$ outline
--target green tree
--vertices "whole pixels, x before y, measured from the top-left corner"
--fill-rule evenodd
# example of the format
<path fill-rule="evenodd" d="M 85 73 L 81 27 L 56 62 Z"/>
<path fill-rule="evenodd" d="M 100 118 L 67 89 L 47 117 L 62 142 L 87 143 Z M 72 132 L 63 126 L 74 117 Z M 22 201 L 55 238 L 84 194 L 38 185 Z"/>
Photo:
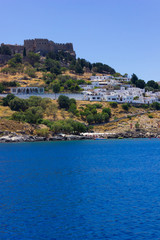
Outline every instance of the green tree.
<path fill-rule="evenodd" d="M 42 98 L 38 96 L 32 96 L 27 100 L 28 102 L 29 107 L 36 107 L 41 105 Z"/>
<path fill-rule="evenodd" d="M 18 111 L 25 111 L 28 107 L 28 102 L 26 100 L 18 98 L 19 97 L 16 97 L 9 102 L 9 107 L 10 105 L 11 110 Z"/>
<path fill-rule="evenodd" d="M 70 106 L 71 104 L 75 104 L 76 105 L 77 104 L 75 99 L 73 98 L 72 97 L 69 101 Z"/>
<path fill-rule="evenodd" d="M 17 121 L 25 121 L 25 117 L 23 113 L 21 112 L 16 112 L 13 114 L 12 115 L 11 119 Z"/>
<path fill-rule="evenodd" d="M 153 88 L 154 89 L 158 89 L 159 87 L 158 83 L 153 80 L 151 80 L 147 82 L 147 86 Z"/>
<path fill-rule="evenodd" d="M 25 121 L 29 123 L 37 124 L 38 123 L 42 120 L 43 116 L 43 110 L 42 108 L 38 106 L 39 107 L 31 107 L 27 109 L 24 113 L 25 117 Z"/>
<path fill-rule="evenodd" d="M 64 109 L 68 110 L 70 105 L 70 101 L 68 97 L 63 95 L 60 95 L 58 98 L 59 109 L 60 108 L 66 108 Z"/>
<path fill-rule="evenodd" d="M 19 53 L 15 54 L 13 58 L 8 61 L 9 68 L 10 67 L 16 68 L 20 66 L 18 65 L 22 63 L 22 58 L 21 54 L 17 54 Z"/>
<path fill-rule="evenodd" d="M 48 84 L 49 84 L 53 82 L 56 78 L 56 74 L 48 73 L 44 73 L 43 75 L 43 79 L 47 85 Z"/>
<path fill-rule="evenodd" d="M 94 118 L 93 114 L 89 114 L 86 118 L 86 119 L 88 123 L 89 124 L 93 124 L 94 122 Z"/>
<path fill-rule="evenodd" d="M 51 71 L 49 72 L 56 74 L 57 75 L 61 74 L 61 67 L 59 62 L 54 60 L 50 58 L 48 58 L 45 60 L 45 64 L 47 71 Z"/>
<path fill-rule="evenodd" d="M 160 110 L 160 103 L 156 102 L 155 102 L 151 104 L 151 108 L 156 110 Z"/>
<path fill-rule="evenodd" d="M 53 91 L 55 94 L 59 92 L 60 90 L 60 84 L 59 83 L 55 83 L 54 85 L 53 83 Z"/>
<path fill-rule="evenodd" d="M 122 103 L 122 108 L 126 111 L 130 110 L 129 109 L 129 107 L 128 103 L 124 103 L 123 105 Z"/>
<path fill-rule="evenodd" d="M 23 53 L 23 57 L 26 57 L 26 48 L 24 46 Z"/>
<path fill-rule="evenodd" d="M 138 82 L 138 76 L 137 78 L 136 74 L 133 73 L 131 78 L 131 82 L 134 84 L 136 84 L 137 80 Z"/>
<path fill-rule="evenodd" d="M 109 116 L 110 118 L 111 114 L 111 109 L 109 108 L 103 108 L 102 113 L 107 113 Z"/>
<path fill-rule="evenodd" d="M 8 94 L 7 96 L 3 98 L 3 106 L 9 106 L 11 100 L 15 98 L 15 95 L 13 94 Z"/>
<path fill-rule="evenodd" d="M 95 114 L 94 117 L 95 123 L 102 123 L 104 121 L 104 117 L 103 114 L 99 113 Z"/>
<path fill-rule="evenodd" d="M 78 63 L 76 63 L 75 68 L 75 72 L 79 74 L 83 74 L 84 72 L 82 66 Z"/>
<path fill-rule="evenodd" d="M 106 122 L 108 122 L 110 117 L 108 113 L 104 113 L 103 115 L 105 123 Z"/>
<path fill-rule="evenodd" d="M 76 113 L 77 108 L 75 104 L 73 103 L 71 103 L 69 107 L 68 111 L 74 114 Z"/>
<path fill-rule="evenodd" d="M 143 80 L 140 79 L 136 81 L 136 87 L 143 89 L 144 89 L 146 84 L 144 80 Z"/>
<path fill-rule="evenodd" d="M 34 68 L 35 64 L 35 63 L 39 63 L 40 61 L 40 55 L 36 53 L 32 52 L 29 52 L 27 56 L 28 57 L 28 61 Z"/>

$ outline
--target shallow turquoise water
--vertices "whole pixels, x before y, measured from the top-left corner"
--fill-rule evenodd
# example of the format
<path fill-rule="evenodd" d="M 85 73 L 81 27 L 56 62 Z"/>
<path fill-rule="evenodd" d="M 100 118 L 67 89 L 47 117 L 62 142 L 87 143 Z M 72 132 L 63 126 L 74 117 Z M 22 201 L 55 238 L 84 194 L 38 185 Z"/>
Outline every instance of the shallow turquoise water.
<path fill-rule="evenodd" d="M 140 140 L 115 140 L 93 141 L 52 142 L 32 143 L 0 144 L 0 240 L 17 240 L 66 239 L 156 239 L 160 239 L 160 150 L 160 140 L 138 139 Z"/>

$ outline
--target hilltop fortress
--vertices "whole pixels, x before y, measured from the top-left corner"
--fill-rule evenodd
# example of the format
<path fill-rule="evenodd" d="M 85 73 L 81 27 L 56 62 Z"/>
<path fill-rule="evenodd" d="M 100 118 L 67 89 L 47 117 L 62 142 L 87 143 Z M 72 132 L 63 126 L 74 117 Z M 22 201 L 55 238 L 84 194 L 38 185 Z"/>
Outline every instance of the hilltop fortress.
<path fill-rule="evenodd" d="M 6 44 L 2 43 L 1 46 L 7 46 L 10 48 L 12 55 L 16 53 L 24 54 L 23 53 L 24 49 L 26 50 L 26 54 L 27 53 L 31 51 L 36 53 L 40 53 L 42 56 L 49 52 L 55 52 L 55 53 L 59 51 L 64 51 L 69 53 L 74 56 L 75 56 L 75 52 L 73 49 L 73 44 L 71 43 L 67 43 L 63 44 L 55 43 L 54 42 L 47 39 L 27 39 L 29 40 L 24 40 L 24 45 L 16 45 Z"/>

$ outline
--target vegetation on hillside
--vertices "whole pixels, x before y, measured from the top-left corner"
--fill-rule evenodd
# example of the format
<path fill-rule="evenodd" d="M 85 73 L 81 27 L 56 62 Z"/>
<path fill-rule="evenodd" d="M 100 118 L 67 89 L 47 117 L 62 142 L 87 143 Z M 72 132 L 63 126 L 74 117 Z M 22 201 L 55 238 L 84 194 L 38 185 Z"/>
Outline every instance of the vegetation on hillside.
<path fill-rule="evenodd" d="M 103 74 L 114 74 L 116 73 L 114 69 L 107 65 L 102 63 L 91 63 L 85 59 L 77 58 L 77 59 L 69 53 L 63 51 L 55 52 L 57 53 L 49 52 L 45 57 L 41 57 L 38 53 L 30 52 L 27 55 L 25 50 L 23 56 L 20 54 L 14 54 L 8 62 L 6 66 L 1 69 L 1 73 L 6 74 L 14 75 L 18 73 L 28 75 L 24 78 L 30 77 L 31 78 L 37 78 L 36 72 L 44 73 L 42 79 L 44 82 L 44 86 L 47 91 L 60 92 L 66 91 L 73 92 L 78 92 L 81 90 L 78 84 L 86 84 L 86 81 L 82 80 L 77 80 L 77 77 L 73 77 L 66 75 L 64 75 L 66 71 L 70 71 L 76 74 L 81 75 L 85 72 L 89 72 L 92 74 L 100 73 Z M 6 55 L 11 55 L 10 49 L 6 46 L 1 46 L 0 51 L 0 55 L 2 52 Z M 1 92 L 6 89 L 1 87 L 0 90 Z M 54 89 L 56 85 L 56 90 Z"/>
<path fill-rule="evenodd" d="M 133 73 L 132 77 L 131 78 L 131 83 L 135 85 L 135 86 L 140 88 L 143 89 L 145 88 L 146 92 L 147 90 L 150 91 L 156 91 L 160 90 L 160 85 L 159 87 L 158 83 L 153 80 L 148 81 L 147 83 L 143 80 L 138 78 L 136 75 L 136 74 Z"/>
<path fill-rule="evenodd" d="M 33 96 L 28 99 L 21 99 L 16 97 L 12 94 L 8 94 L 3 100 L 3 106 L 9 106 L 12 111 L 14 112 L 11 118 L 12 120 L 30 123 L 33 124 L 38 124 L 42 123 L 46 125 L 54 132 L 57 132 L 57 130 L 53 130 L 57 125 L 61 130 L 60 124 L 65 126 L 62 132 L 67 132 L 67 126 L 74 125 L 73 131 L 70 130 L 73 128 L 68 127 L 68 132 L 77 133 L 76 126 L 80 131 L 87 131 L 88 129 L 87 125 L 103 123 L 108 122 L 111 115 L 111 109 L 109 108 L 103 107 L 103 105 L 99 103 L 93 104 L 88 104 L 83 107 L 79 109 L 77 107 L 77 103 L 75 99 L 70 99 L 64 95 L 60 95 L 57 101 L 58 105 L 53 104 L 51 99 L 46 98 L 42 98 L 37 96 Z M 64 111 L 68 113 L 69 118 L 72 118 L 72 121 L 68 119 L 64 119 L 63 121 L 57 121 L 57 111 L 59 108 L 62 112 Z M 47 121 L 46 116 L 52 116 L 52 118 Z M 75 120 L 78 119 L 79 121 Z M 74 120 L 74 124 L 73 123 Z"/>

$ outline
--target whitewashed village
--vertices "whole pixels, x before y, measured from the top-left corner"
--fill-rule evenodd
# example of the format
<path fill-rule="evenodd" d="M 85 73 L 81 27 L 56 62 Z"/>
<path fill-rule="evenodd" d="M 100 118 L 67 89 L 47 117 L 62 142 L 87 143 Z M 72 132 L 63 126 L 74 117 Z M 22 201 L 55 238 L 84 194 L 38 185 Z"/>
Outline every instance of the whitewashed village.
<path fill-rule="evenodd" d="M 127 76 L 123 77 L 114 77 L 110 75 L 105 75 L 107 76 L 91 76 L 91 85 L 83 86 L 80 87 L 83 88 L 84 100 L 93 101 L 105 101 L 110 102 L 125 103 L 146 104 L 150 104 L 154 102 L 158 102 L 160 98 L 160 92 L 145 91 L 145 89 L 134 87 L 130 84 L 129 85 L 130 79 L 131 78 Z M 114 88 L 116 87 L 120 88 L 117 90 L 108 90 L 111 88 L 115 89 Z"/>
<path fill-rule="evenodd" d="M 159 83 L 153 80 L 145 81 L 137 77 L 134 73 L 130 76 L 126 73 L 122 75 L 109 66 L 100 62 L 92 63 L 82 58 L 77 58 L 72 44 L 56 44 L 46 39 L 34 39 L 30 40 L 25 40 L 23 46 L 19 45 L 1 44 L 0 49 L 0 68 L 0 130 L 3 135 L 6 133 L 7 140 L 2 141 L 19 141 L 50 140 L 66 140 L 66 134 L 72 134 L 81 138 L 79 135 L 83 133 L 90 137 L 90 134 L 94 136 L 99 134 L 105 138 L 150 137 L 160 137 L 160 88 Z M 14 137 L 19 138 L 19 134 L 27 136 L 27 137 L 20 136 L 20 140 L 15 140 Z M 65 134 L 62 139 L 58 134 Z"/>
<path fill-rule="evenodd" d="M 90 79 L 90 84 L 88 85 L 79 85 L 82 90 L 80 94 L 67 93 L 67 97 L 73 97 L 77 100 L 94 101 L 100 101 L 113 102 L 122 103 L 145 104 L 151 104 L 154 102 L 158 102 L 160 98 L 160 92 L 145 91 L 145 89 L 137 88 L 139 87 L 134 87 L 131 83 L 131 78 L 127 75 L 125 76 L 115 77 L 111 75 L 105 75 L 103 76 L 97 75 L 95 76 L 91 76 Z M 51 94 L 45 93 L 44 88 L 42 87 L 14 87 L 12 88 L 11 89 L 11 93 L 15 95 L 19 95 L 19 97 L 26 97 L 23 95 L 35 95 L 39 94 L 43 97 L 48 97 L 54 99 L 56 98 L 55 94 Z M 66 94 L 66 93 L 59 93 L 57 96 L 61 94 Z"/>

